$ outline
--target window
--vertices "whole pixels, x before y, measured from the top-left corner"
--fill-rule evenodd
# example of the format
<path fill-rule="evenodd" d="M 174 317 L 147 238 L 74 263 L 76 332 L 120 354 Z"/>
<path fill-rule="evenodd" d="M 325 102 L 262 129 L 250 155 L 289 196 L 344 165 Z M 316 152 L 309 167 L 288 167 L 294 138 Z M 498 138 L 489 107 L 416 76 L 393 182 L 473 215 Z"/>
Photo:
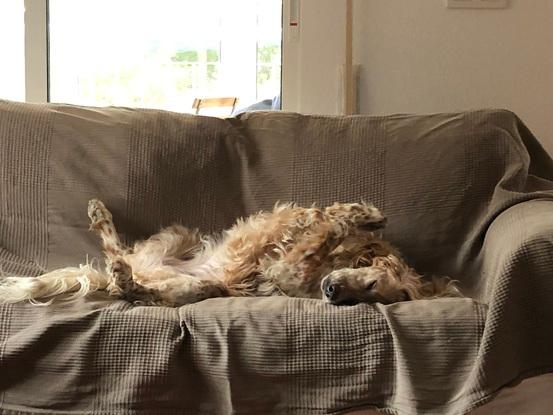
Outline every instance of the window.
<path fill-rule="evenodd" d="M 192 112 L 193 98 L 234 96 L 239 98 L 239 108 L 264 100 L 271 100 L 280 95 L 282 19 L 282 0 L 151 0 L 138 2 L 134 0 L 49 0 L 49 57 L 50 101 L 87 105 L 117 105 L 159 108 L 182 112 Z"/>
<path fill-rule="evenodd" d="M 0 1 L 0 50 L 2 54 L 1 58 L 0 79 L 0 99 L 7 99 L 21 101 L 25 101 L 25 81 L 24 14 L 24 5 L 23 0 L 11 0 L 7 1 Z"/>
<path fill-rule="evenodd" d="M 302 1 L 296 0 L 115 0 L 0 0 L 0 47 L 3 54 L 0 69 L 0 98 L 32 102 L 54 101 L 88 105 L 113 105 L 142 106 L 190 112 L 193 97 L 239 96 L 238 109 L 266 99 L 272 105 L 271 99 L 277 95 L 282 98 L 282 108 L 288 111 L 328 114 L 339 114 L 343 112 L 344 93 L 342 67 L 345 54 L 343 39 L 346 3 L 333 0 Z M 260 108 L 268 108 L 265 101 Z"/>

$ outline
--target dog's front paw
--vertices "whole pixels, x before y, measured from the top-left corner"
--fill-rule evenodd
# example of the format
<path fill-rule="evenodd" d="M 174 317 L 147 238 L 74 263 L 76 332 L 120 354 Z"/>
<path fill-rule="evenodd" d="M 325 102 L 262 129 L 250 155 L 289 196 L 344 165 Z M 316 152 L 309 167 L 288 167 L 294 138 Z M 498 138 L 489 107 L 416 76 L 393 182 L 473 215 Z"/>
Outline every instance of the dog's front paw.
<path fill-rule="evenodd" d="M 386 219 L 382 213 L 372 204 L 362 202 L 360 203 L 348 203 L 344 204 L 340 203 L 336 203 L 326 208 L 325 213 L 332 217 L 344 222 L 353 227 L 365 230 L 373 231 L 384 227 L 386 223 Z"/>

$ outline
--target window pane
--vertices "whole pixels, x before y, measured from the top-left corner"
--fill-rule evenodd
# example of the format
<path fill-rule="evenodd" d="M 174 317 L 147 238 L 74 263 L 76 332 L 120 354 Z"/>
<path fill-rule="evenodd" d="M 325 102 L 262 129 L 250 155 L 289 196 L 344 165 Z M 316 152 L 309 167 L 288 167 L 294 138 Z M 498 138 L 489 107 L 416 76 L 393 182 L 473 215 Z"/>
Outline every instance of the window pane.
<path fill-rule="evenodd" d="M 23 0 L 0 0 L 0 50 L 2 54 L 0 68 L 0 99 L 7 99 L 21 101 L 25 101 L 25 78 L 24 35 L 24 4 Z"/>
<path fill-rule="evenodd" d="M 281 44 L 281 16 L 282 0 L 152 0 L 148 1 L 124 0 L 50 0 L 50 101 L 92 105 L 117 105 L 159 108 L 191 113 L 193 98 L 220 97 L 239 97 L 239 108 L 262 100 L 276 98 L 280 93 Z"/>

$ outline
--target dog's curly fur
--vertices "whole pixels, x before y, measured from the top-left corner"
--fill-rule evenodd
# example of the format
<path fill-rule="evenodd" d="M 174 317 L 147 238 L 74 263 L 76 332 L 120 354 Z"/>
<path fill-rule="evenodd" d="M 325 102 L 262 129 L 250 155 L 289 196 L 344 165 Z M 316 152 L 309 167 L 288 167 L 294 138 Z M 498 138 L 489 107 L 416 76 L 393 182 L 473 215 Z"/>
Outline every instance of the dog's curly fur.
<path fill-rule="evenodd" d="M 385 225 L 386 219 L 373 205 L 365 203 L 334 204 L 325 208 L 312 207 L 306 208 L 291 204 L 279 204 L 270 212 L 260 212 L 244 220 L 239 219 L 234 226 L 217 238 L 203 236 L 197 231 L 175 224 L 129 248 L 120 241 L 110 213 L 101 201 L 94 199 L 89 202 L 88 212 L 91 222 L 90 229 L 98 233 L 102 241 L 107 265 L 106 272 L 101 272 L 90 266 L 60 269 L 35 278 L 8 277 L 0 285 L 0 302 L 16 302 L 25 300 L 48 303 L 62 294 L 73 299 L 97 290 L 106 290 L 110 295 L 143 305 L 180 306 L 213 297 L 232 296 L 260 296 L 283 295 L 295 297 L 320 298 L 333 304 L 346 304 L 382 302 L 387 304 L 401 301 L 448 296 L 461 296 L 453 281 L 445 278 L 426 281 L 405 263 L 396 249 L 373 233 Z"/>

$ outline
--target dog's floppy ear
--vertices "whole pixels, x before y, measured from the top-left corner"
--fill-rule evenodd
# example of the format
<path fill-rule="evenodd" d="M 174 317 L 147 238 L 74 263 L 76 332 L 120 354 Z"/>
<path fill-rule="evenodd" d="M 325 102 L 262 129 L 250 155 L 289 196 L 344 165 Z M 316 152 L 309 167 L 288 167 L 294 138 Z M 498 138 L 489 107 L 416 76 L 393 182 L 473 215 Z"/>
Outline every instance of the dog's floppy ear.
<path fill-rule="evenodd" d="M 377 216 L 375 217 L 370 221 L 360 227 L 362 229 L 370 231 L 375 231 L 384 228 L 387 222 L 387 218 L 382 215 L 383 216 Z"/>
<path fill-rule="evenodd" d="M 407 268 L 405 273 L 401 276 L 402 292 L 404 299 L 403 301 L 407 301 L 416 300 L 424 297 L 422 291 L 423 285 L 419 275 L 411 269 Z"/>

